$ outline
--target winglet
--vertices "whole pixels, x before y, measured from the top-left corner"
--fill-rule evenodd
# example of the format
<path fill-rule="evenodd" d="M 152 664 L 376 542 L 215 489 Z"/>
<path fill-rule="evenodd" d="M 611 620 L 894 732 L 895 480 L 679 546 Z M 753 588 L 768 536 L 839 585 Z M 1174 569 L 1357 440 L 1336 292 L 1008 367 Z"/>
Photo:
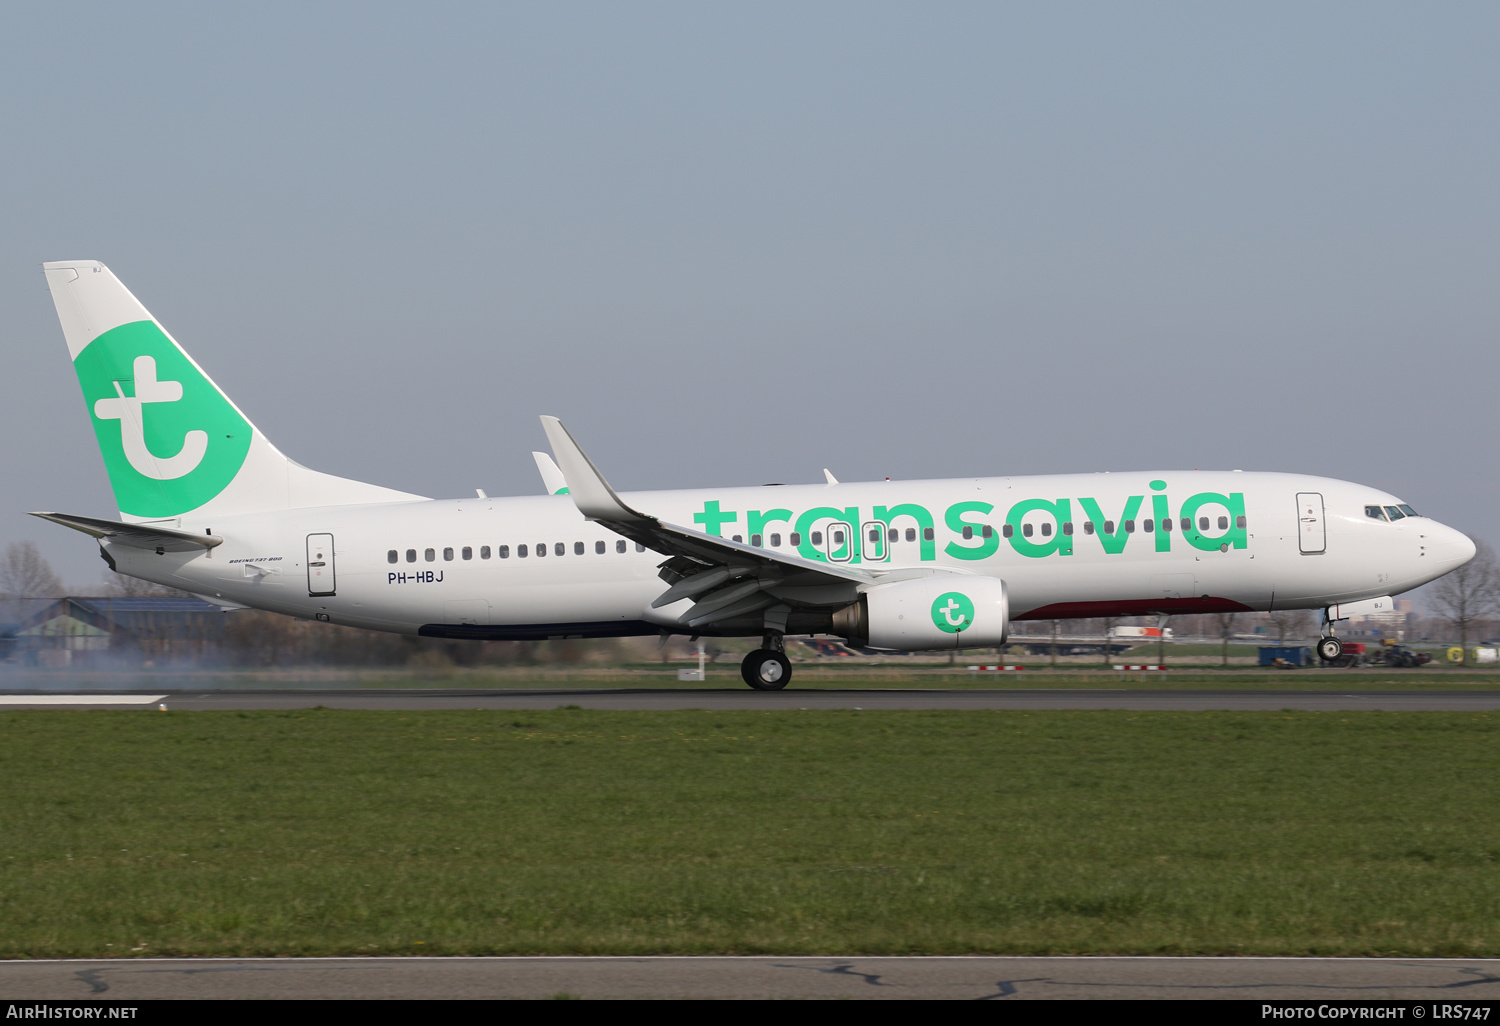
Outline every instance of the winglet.
<path fill-rule="evenodd" d="M 532 455 L 543 481 L 545 491 L 547 495 L 569 494 L 567 484 L 561 471 L 548 453 L 533 451 Z"/>
<path fill-rule="evenodd" d="M 560 421 L 556 417 L 542 416 L 541 421 L 571 497 L 579 510 L 586 519 L 612 521 L 654 519 L 629 508 L 620 499 Z"/>

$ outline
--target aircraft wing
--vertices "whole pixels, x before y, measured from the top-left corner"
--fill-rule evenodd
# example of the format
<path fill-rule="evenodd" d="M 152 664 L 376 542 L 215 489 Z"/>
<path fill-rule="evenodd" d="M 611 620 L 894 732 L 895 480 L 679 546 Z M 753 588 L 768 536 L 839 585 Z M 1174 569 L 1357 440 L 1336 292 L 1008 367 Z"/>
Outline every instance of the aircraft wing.
<path fill-rule="evenodd" d="M 791 605 L 839 606 L 855 600 L 858 585 L 873 583 L 882 576 L 857 567 L 814 561 L 732 541 L 659 520 L 624 504 L 558 418 L 543 416 L 541 420 L 572 499 L 585 518 L 601 524 L 631 540 L 670 557 L 661 567 L 661 576 L 671 585 L 652 603 L 655 609 L 692 597 L 696 602 L 677 616 L 680 623 L 692 629 L 732 619 L 763 615 L 768 624 L 783 623 Z"/>
<path fill-rule="evenodd" d="M 197 549 L 210 549 L 222 543 L 222 538 L 210 535 L 198 535 L 146 525 L 125 523 L 51 512 L 33 512 L 32 515 L 90 535 L 95 538 L 142 549 L 181 552 Z"/>

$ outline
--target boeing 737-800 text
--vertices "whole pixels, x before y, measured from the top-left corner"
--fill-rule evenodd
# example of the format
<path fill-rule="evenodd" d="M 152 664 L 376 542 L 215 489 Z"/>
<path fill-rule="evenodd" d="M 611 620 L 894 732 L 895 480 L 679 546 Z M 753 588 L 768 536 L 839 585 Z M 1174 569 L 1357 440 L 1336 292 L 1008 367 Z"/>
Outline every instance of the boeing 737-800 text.
<path fill-rule="evenodd" d="M 1339 654 L 1331 624 L 1353 612 L 1387 607 L 1391 596 L 1434 579 L 1473 558 L 1474 543 L 1379 489 L 1331 479 L 1286 474 L 1190 471 L 841 483 L 616 494 L 558 419 L 541 418 L 557 463 L 538 455 L 549 495 L 437 500 L 315 472 L 287 458 L 263 436 L 112 273 L 97 261 L 61 261 L 43 265 L 119 508 L 119 521 L 54 513 L 36 515 L 94 536 L 115 571 L 234 604 L 362 628 L 453 639 L 551 639 L 668 634 L 762 637 L 741 668 L 751 687 L 777 690 L 791 679 L 783 635 L 825 633 L 886 650 L 1000 646 L 1012 620 L 1309 608 L 1324 609 L 1324 655 Z"/>

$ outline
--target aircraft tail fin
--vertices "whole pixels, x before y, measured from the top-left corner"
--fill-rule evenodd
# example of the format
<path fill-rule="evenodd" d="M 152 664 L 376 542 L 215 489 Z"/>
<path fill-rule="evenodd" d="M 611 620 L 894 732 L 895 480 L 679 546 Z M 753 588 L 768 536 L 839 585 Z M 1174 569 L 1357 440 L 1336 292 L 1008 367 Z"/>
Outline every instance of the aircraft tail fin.
<path fill-rule="evenodd" d="M 415 500 L 420 496 L 311 471 L 286 457 L 269 442 L 106 266 L 95 260 L 45 262 L 43 267 L 123 521 L 160 521 L 187 515 L 229 515 L 304 507 Z"/>

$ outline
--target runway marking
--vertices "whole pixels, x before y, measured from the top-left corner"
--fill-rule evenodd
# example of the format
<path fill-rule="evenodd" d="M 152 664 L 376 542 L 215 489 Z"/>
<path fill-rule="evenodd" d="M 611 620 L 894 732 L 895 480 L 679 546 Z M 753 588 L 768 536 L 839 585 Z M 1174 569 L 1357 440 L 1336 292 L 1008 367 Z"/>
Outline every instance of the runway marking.
<path fill-rule="evenodd" d="M 137 705 L 158 703 L 169 697 L 165 694 L 153 695 L 71 694 L 67 695 L 50 694 L 48 695 L 0 695 L 0 706 L 28 705 L 33 706 L 76 705 Z"/>

